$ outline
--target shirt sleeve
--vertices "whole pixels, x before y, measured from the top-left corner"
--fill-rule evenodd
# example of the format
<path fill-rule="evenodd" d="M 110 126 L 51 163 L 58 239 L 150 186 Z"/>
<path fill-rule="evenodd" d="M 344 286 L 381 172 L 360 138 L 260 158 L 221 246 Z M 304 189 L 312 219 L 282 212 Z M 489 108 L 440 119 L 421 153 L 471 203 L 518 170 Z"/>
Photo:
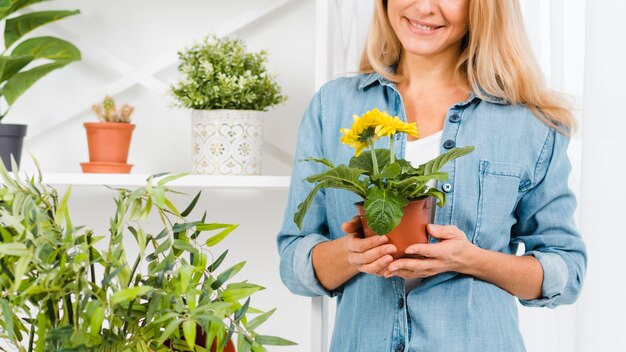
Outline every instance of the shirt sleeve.
<path fill-rule="evenodd" d="M 306 177 L 323 171 L 319 164 L 312 162 L 301 162 L 300 160 L 310 157 L 323 157 L 322 112 L 320 91 L 313 98 L 304 115 L 299 129 L 297 146 L 286 209 L 282 226 L 277 238 L 277 242 L 280 259 L 280 274 L 283 282 L 291 292 L 305 296 L 333 295 L 337 293 L 326 290 L 320 283 L 315 274 L 312 263 L 312 250 L 317 244 L 330 240 L 327 222 L 324 190 L 320 190 L 315 197 L 304 219 L 302 229 L 298 229 L 294 221 L 294 216 L 298 206 L 307 196 L 314 185 L 304 180 Z"/>
<path fill-rule="evenodd" d="M 532 300 L 520 300 L 521 304 L 526 306 L 555 307 L 562 304 L 572 304 L 579 295 L 582 286 L 587 264 L 586 248 L 576 227 L 573 218 L 576 207 L 576 198 L 568 186 L 568 178 L 571 168 L 567 154 L 568 138 L 551 129 L 535 169 L 535 186 L 522 196 L 516 211 L 518 222 L 513 230 L 513 242 L 522 242 L 526 249 L 525 255 L 532 255 L 539 261 L 543 269 L 542 297 Z"/>

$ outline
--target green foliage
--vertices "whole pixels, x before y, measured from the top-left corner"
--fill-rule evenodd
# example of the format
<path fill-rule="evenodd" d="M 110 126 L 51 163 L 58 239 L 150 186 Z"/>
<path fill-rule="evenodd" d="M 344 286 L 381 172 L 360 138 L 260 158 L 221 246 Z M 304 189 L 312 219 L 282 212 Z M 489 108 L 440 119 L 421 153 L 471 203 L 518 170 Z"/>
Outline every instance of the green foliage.
<path fill-rule="evenodd" d="M 319 189 L 330 188 L 344 189 L 352 192 L 359 196 L 365 201 L 364 206 L 365 214 L 369 227 L 377 234 L 384 235 L 392 231 L 400 222 L 403 212 L 403 207 L 411 200 L 429 196 L 434 197 L 441 208 L 445 203 L 445 193 L 426 184 L 431 180 L 446 181 L 449 174 L 439 171 L 446 163 L 472 152 L 474 147 L 468 146 L 460 148 L 454 148 L 432 160 L 415 168 L 407 160 L 396 160 L 391 162 L 390 151 L 386 149 L 376 149 L 374 159 L 371 150 L 364 151 L 358 156 L 352 157 L 348 166 L 344 165 L 335 166 L 328 159 L 310 158 L 303 161 L 320 163 L 329 169 L 319 174 L 309 176 L 306 181 L 316 184 L 307 197 L 299 206 L 294 216 L 294 222 L 301 228 L 306 213 Z M 373 160 L 377 160 L 378 168 L 377 173 Z"/>
<path fill-rule="evenodd" d="M 287 98 L 282 95 L 280 87 L 266 69 L 267 55 L 265 51 L 254 53 L 247 52 L 243 41 L 235 38 L 219 38 L 213 34 L 190 47 L 183 50 L 178 53 L 181 62 L 178 68 L 183 78 L 171 88 L 171 93 L 178 101 L 177 106 L 187 108 L 201 110 L 226 109 L 251 110 L 265 111 L 270 107 L 284 102 Z"/>
<path fill-rule="evenodd" d="M 38 37 L 20 41 L 25 35 L 39 27 L 66 17 L 81 13 L 77 10 L 69 11 L 64 10 L 56 11 L 39 11 L 20 14 L 7 18 L 25 7 L 44 0 L 1 0 L 0 5 L 0 21 L 4 22 L 4 50 L 0 58 L 0 96 L 4 98 L 9 107 L 36 82 L 49 73 L 81 59 L 81 53 L 73 44 L 58 38 L 46 36 Z M 0 114 L 0 120 L 5 117 L 9 109 Z"/>
<path fill-rule="evenodd" d="M 226 256 L 226 251 L 212 262 L 206 251 L 207 241 L 213 246 L 235 229 L 238 225 L 205 223 L 204 218 L 189 222 L 167 198 L 167 181 L 174 179 L 179 175 L 165 177 L 155 184 L 151 176 L 146 186 L 134 190 L 118 189 L 114 216 L 110 220 L 109 234 L 103 235 L 72 224 L 68 206 L 71 188 L 61 198 L 55 189 L 41 184 L 41 176 L 22 181 L 16 172 L 11 176 L 0 162 L 3 185 L 0 189 L 0 325 L 0 341 L 11 346 L 13 351 L 76 351 L 171 351 L 170 347 L 186 351 L 205 351 L 212 340 L 217 343 L 218 351 L 222 351 L 227 340 L 234 334 L 240 351 L 265 351 L 264 345 L 290 345 L 294 343 L 280 338 L 257 334 L 254 330 L 275 311 L 262 312 L 250 307 L 250 296 L 264 287 L 248 282 L 232 282 L 232 278 L 242 269 L 244 263 L 239 263 L 221 272 L 217 271 Z M 123 241 L 130 233 L 135 238 L 140 254 L 137 258 L 128 258 Z M 154 213 L 161 221 L 161 229 L 154 233 L 144 229 L 141 223 Z M 197 327 L 207 337 L 205 346 L 196 346 Z M 198 194 L 183 212 L 188 215 L 193 209 L 198 199 Z M 96 244 L 107 238 L 106 251 Z"/>

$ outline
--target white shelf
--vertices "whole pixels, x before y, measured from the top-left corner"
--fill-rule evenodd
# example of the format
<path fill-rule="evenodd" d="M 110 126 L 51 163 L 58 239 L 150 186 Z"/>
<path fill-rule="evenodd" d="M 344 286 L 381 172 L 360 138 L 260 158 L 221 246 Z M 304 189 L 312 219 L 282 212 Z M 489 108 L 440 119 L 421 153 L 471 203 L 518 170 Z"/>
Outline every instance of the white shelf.
<path fill-rule="evenodd" d="M 246 189 L 288 189 L 290 181 L 290 176 L 221 176 L 199 175 L 187 175 L 181 178 L 168 182 L 167 186 L 179 188 L 183 187 L 196 188 L 223 188 Z M 52 185 L 93 186 L 100 186 L 105 185 L 113 187 L 138 187 L 146 185 L 150 175 L 146 174 L 95 174 L 73 173 L 44 173 L 42 183 Z M 160 178 L 154 179 L 158 181 Z"/>

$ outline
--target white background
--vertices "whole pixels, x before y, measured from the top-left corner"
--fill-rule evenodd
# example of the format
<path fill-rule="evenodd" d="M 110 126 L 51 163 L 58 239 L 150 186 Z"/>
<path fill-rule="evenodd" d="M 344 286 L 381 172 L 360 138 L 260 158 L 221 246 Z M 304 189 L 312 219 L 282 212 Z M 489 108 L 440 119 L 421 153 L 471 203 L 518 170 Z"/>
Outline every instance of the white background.
<path fill-rule="evenodd" d="M 37 5 L 32 8 L 80 9 L 82 14 L 62 21 L 38 33 L 58 35 L 75 43 L 83 52 L 83 61 L 53 73 L 38 83 L 19 100 L 5 122 L 28 123 L 29 131 L 25 147 L 37 157 L 45 172 L 80 172 L 79 162 L 88 161 L 83 122 L 97 120 L 88 108 L 107 94 L 113 94 L 119 103 L 127 102 L 136 107 L 133 122 L 137 124 L 128 161 L 134 164 L 133 173 L 181 172 L 190 170 L 190 117 L 187 111 L 172 108 L 165 89 L 177 78 L 175 52 L 209 33 L 234 34 L 244 39 L 251 50 L 266 49 L 269 53 L 269 65 L 290 100 L 267 114 L 265 130 L 266 150 L 264 162 L 264 175 L 288 175 L 300 118 L 316 87 L 326 79 L 354 71 L 371 14 L 371 0 L 232 0 L 228 1 L 188 0 L 60 0 Z M 553 309 L 520 309 L 521 325 L 528 351 L 626 351 L 624 294 L 622 250 L 626 235 L 617 221 L 622 217 L 625 177 L 623 135 L 626 124 L 620 103 L 626 100 L 625 82 L 626 26 L 621 23 L 626 4 L 619 0 L 590 1 L 576 0 L 521 0 L 531 44 L 550 85 L 572 95 L 582 128 L 573 138 L 570 151 L 573 167 L 570 184 L 579 195 L 580 205 L 578 219 L 590 252 L 590 262 L 586 288 L 577 305 Z M 197 214 L 206 209 L 210 221 L 240 223 L 240 228 L 221 246 L 230 248 L 230 262 L 248 260 L 247 269 L 237 276 L 268 287 L 252 303 L 263 310 L 278 306 L 277 314 L 265 325 L 264 332 L 296 340 L 301 345 L 293 348 L 275 348 L 279 351 L 309 351 L 311 313 L 310 300 L 292 295 L 280 284 L 275 238 L 281 222 L 286 195 L 286 190 L 205 190 Z M 75 221 L 103 232 L 112 213 L 114 193 L 102 187 L 74 187 L 71 209 Z M 32 171 L 33 165 L 26 153 L 23 158 L 23 168 Z M 190 199 L 176 197 L 181 207 Z"/>

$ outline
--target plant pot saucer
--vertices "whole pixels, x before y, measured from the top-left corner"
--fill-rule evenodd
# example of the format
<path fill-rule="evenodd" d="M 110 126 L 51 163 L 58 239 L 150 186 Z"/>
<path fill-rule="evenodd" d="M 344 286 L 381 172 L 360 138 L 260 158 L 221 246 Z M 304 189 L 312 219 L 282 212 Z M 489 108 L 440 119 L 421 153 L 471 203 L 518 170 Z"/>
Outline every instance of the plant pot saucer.
<path fill-rule="evenodd" d="M 125 163 L 103 162 L 88 162 L 84 163 L 80 163 L 83 173 L 109 173 L 126 174 L 130 173 L 130 171 L 133 165 Z"/>

